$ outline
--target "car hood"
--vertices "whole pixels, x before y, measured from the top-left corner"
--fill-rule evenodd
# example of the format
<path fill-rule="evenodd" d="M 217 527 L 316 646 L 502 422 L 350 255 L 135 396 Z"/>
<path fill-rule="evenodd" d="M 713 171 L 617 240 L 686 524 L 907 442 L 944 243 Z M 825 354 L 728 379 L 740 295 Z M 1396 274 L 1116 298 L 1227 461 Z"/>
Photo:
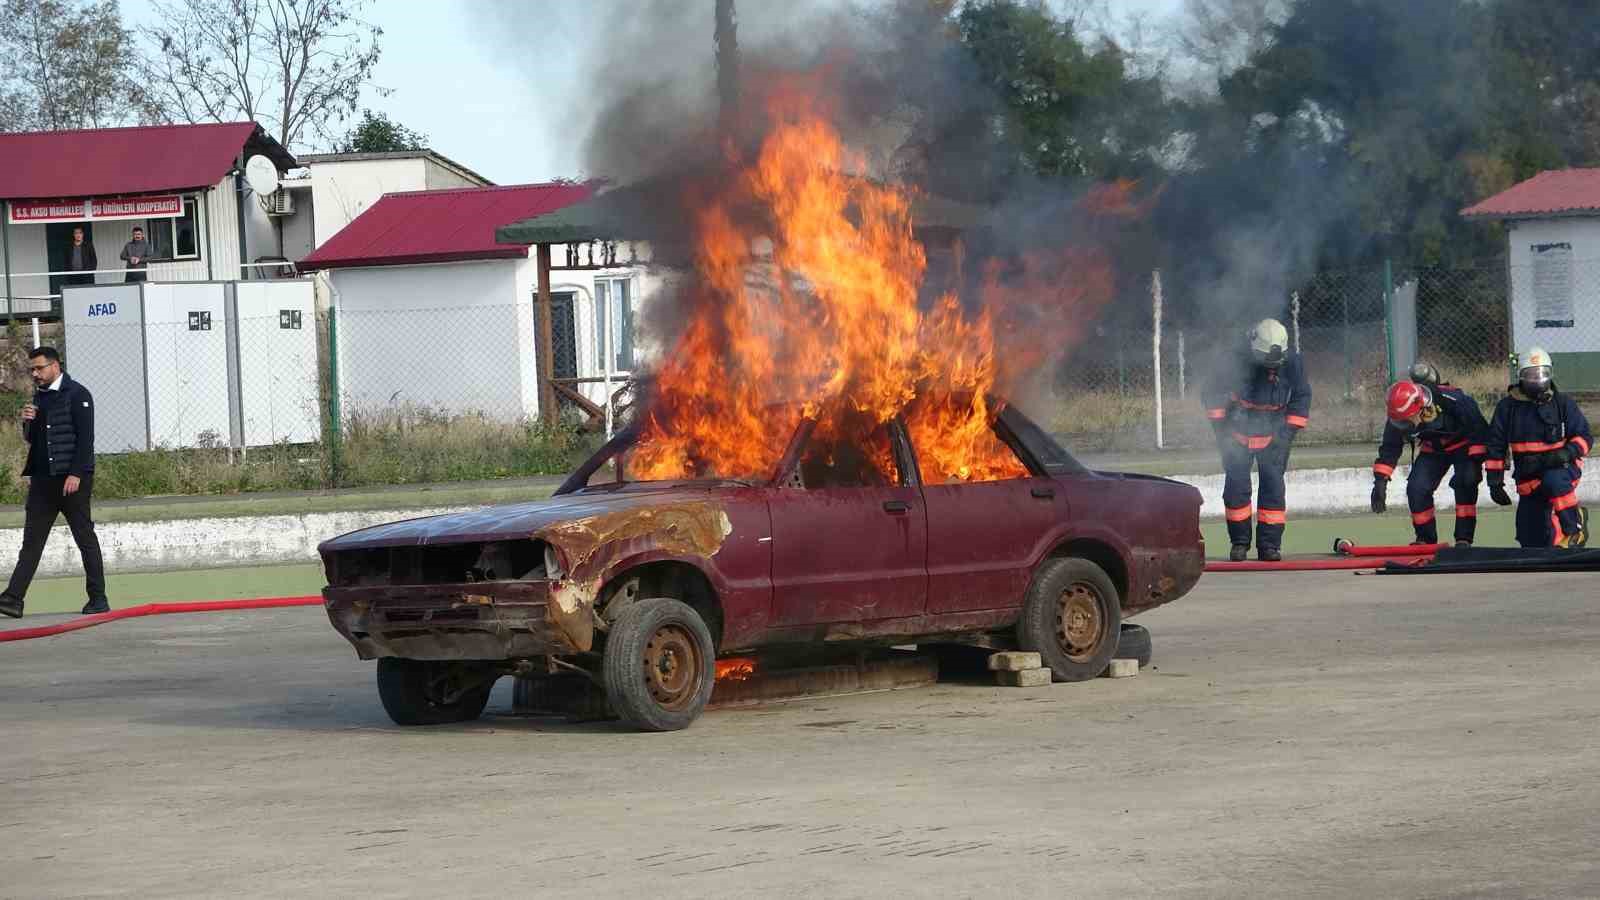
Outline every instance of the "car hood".
<path fill-rule="evenodd" d="M 728 488 L 708 485 L 684 486 L 679 485 L 659 488 L 632 488 L 613 492 L 563 495 L 537 501 L 492 506 L 477 510 L 418 518 L 369 527 L 330 539 L 319 546 L 319 553 L 362 549 L 460 543 L 525 538 L 544 528 L 566 522 L 632 510 L 689 502 L 705 502 L 725 493 Z"/>

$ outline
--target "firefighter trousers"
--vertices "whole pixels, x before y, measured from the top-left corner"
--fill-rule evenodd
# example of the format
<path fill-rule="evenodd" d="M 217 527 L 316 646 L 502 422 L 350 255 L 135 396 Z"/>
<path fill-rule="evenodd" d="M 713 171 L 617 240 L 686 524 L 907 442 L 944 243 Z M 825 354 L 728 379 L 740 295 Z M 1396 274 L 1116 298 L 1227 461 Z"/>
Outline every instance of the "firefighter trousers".
<path fill-rule="evenodd" d="M 1580 527 L 1580 514 L 1576 488 L 1581 476 L 1581 470 L 1574 463 L 1563 467 L 1547 470 L 1534 477 L 1518 480 L 1516 486 L 1519 496 L 1516 512 L 1516 539 L 1521 547 L 1551 547 L 1562 536 L 1576 534 Z"/>
<path fill-rule="evenodd" d="M 1251 468 L 1255 463 L 1259 484 L 1258 509 L 1254 510 L 1256 520 L 1255 533 L 1257 549 L 1280 549 L 1286 521 L 1285 475 L 1290 450 L 1278 438 L 1263 449 L 1251 450 L 1226 437 L 1220 444 L 1225 477 L 1223 495 L 1230 544 L 1249 546 L 1251 542 L 1252 495 Z"/>
<path fill-rule="evenodd" d="M 1454 470 L 1450 483 L 1455 495 L 1454 539 L 1471 543 L 1475 537 L 1477 506 L 1481 470 L 1478 461 L 1471 459 L 1464 449 L 1451 454 L 1419 453 L 1412 462 L 1406 485 L 1407 498 L 1417 542 L 1431 544 L 1439 542 L 1435 510 L 1434 495 L 1447 471 Z"/>

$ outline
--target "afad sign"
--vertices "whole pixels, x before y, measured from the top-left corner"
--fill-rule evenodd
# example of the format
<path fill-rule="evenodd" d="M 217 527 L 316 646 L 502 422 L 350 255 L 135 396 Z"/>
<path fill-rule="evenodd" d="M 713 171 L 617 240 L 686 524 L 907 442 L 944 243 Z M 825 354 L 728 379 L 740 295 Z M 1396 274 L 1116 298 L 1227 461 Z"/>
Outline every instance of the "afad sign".
<path fill-rule="evenodd" d="M 29 224 L 102 220 L 160 218 L 175 218 L 183 215 L 183 199 L 181 195 L 65 200 L 23 200 L 11 202 L 8 216 L 10 224 Z"/>

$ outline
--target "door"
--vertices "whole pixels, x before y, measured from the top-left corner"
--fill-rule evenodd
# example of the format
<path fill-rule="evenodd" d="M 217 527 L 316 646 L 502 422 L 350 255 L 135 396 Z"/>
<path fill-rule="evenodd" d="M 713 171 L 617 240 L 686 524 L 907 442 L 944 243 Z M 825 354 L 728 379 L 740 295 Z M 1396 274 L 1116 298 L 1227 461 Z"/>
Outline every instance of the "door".
<path fill-rule="evenodd" d="M 86 245 L 93 245 L 93 231 L 91 222 L 58 222 L 45 224 L 48 272 L 69 272 L 74 229 L 83 228 Z M 48 280 L 49 294 L 59 294 L 62 284 L 93 283 L 93 276 L 50 275 Z"/>
<path fill-rule="evenodd" d="M 1052 477 L 1033 475 L 1018 454 L 992 430 L 972 453 L 991 462 L 972 471 L 980 473 L 967 478 L 947 473 L 916 444 L 916 430 L 911 433 L 921 475 L 928 519 L 929 614 L 1010 608 L 1020 605 L 1031 579 L 1034 562 L 1045 550 L 1045 541 L 1069 518 L 1066 491 Z"/>
<path fill-rule="evenodd" d="M 858 439 L 829 439 L 809 435 L 794 470 L 781 486 L 770 490 L 774 626 L 875 621 L 921 615 L 926 605 L 927 516 L 918 490 L 909 483 L 903 451 L 881 424 Z"/>

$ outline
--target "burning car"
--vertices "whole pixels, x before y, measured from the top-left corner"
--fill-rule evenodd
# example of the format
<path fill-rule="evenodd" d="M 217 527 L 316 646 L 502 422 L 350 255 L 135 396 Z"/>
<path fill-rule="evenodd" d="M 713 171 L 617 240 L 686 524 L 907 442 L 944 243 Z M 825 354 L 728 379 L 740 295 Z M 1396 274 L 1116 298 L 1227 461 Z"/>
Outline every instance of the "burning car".
<path fill-rule="evenodd" d="M 1099 676 L 1116 650 L 1123 619 L 1181 597 L 1197 583 L 1204 562 L 1196 489 L 1158 477 L 1088 471 L 1015 407 L 1004 406 L 990 420 L 983 476 L 953 481 L 933 464 L 904 417 L 841 432 L 798 410 L 772 412 L 786 440 L 764 476 L 637 480 L 632 467 L 649 459 L 649 437 L 638 427 L 619 433 L 546 500 L 396 523 L 347 534 L 320 545 L 328 582 L 324 601 L 332 623 L 364 659 L 376 658 L 379 695 L 393 721 L 408 725 L 463 721 L 480 716 L 496 678 L 581 672 L 602 686 L 611 709 L 626 722 L 645 730 L 681 729 L 693 721 L 711 697 L 719 659 L 781 645 L 963 643 L 1038 651 L 1059 682 Z"/>

